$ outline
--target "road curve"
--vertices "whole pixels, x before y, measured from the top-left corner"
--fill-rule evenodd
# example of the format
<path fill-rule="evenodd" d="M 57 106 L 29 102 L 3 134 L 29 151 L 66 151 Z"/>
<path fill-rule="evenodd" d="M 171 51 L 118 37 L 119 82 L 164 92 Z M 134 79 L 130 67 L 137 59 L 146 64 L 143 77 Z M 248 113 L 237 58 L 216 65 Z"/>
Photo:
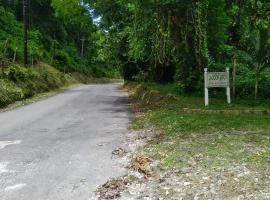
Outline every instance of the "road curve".
<path fill-rule="evenodd" d="M 102 85 L 85 85 L 72 89 L 60 94 L 27 106 L 21 107 L 11 111 L 0 113 L 0 200 L 88 200 L 92 195 L 97 185 L 101 184 L 109 178 L 119 176 L 125 173 L 111 158 L 111 152 L 124 142 L 124 138 L 130 118 L 127 95 L 119 91 L 120 84 L 106 84 Z"/>

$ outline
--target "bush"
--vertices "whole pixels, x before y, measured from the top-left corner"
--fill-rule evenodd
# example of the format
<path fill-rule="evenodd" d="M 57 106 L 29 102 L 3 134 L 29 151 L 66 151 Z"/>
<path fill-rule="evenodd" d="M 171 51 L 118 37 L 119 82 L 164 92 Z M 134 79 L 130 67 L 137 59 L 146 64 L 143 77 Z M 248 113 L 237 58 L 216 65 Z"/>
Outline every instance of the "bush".
<path fill-rule="evenodd" d="M 268 68 L 261 73 L 261 78 L 259 86 L 259 94 L 261 97 L 270 99 L 270 88 L 269 90 L 270 86 L 270 68 Z"/>
<path fill-rule="evenodd" d="M 16 86 L 16 85 L 9 81 L 8 80 L 0 79 L 0 108 L 2 108 L 6 106 L 11 103 L 15 102 L 23 98 L 24 96 L 22 89 Z"/>
<path fill-rule="evenodd" d="M 25 68 L 18 66 L 11 66 L 6 70 L 4 74 L 7 79 L 14 81 L 21 81 L 32 80 L 38 78 L 38 73 L 29 68 Z"/>
<path fill-rule="evenodd" d="M 7 106 L 9 104 L 27 97 L 31 97 L 39 93 L 46 92 L 55 89 L 59 88 L 67 84 L 75 82 L 70 75 L 64 74 L 49 66 L 41 63 L 40 66 L 36 66 L 36 68 L 26 68 L 18 66 L 12 66 L 6 69 L 0 78 L 0 108 Z"/>
<path fill-rule="evenodd" d="M 61 50 L 57 50 L 55 53 L 54 57 L 55 63 L 59 68 L 60 66 L 60 68 L 62 71 L 64 67 L 67 66 L 71 66 L 71 60 L 68 54 L 69 53 L 64 52 L 66 51 Z"/>

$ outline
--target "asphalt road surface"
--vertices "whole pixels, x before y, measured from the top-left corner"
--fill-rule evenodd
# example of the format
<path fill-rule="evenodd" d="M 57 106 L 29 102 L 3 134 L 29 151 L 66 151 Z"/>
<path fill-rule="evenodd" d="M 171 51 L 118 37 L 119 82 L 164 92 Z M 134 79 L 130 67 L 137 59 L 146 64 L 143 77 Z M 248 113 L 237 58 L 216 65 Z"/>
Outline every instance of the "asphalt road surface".
<path fill-rule="evenodd" d="M 118 147 L 124 142 L 124 138 L 130 118 L 127 95 L 119 90 L 120 84 L 106 84 L 102 85 L 84 85 L 30 105 L 18 108 L 12 111 L 0 113 L 0 200 L 88 200 L 92 195 L 97 185 L 101 184 L 111 177 L 117 177 L 125 173 L 124 169 L 118 166 L 111 158 L 111 152 Z"/>

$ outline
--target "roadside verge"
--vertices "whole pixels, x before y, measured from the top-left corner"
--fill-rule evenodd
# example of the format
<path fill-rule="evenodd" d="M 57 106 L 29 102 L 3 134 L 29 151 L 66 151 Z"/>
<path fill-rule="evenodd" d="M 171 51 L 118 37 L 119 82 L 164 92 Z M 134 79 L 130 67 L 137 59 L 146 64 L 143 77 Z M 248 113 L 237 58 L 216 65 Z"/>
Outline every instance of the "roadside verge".
<path fill-rule="evenodd" d="M 269 187 L 270 183 L 270 115 L 264 112 L 235 112 L 239 110 L 257 110 L 261 107 L 251 107 L 245 102 L 234 107 L 222 107 L 222 110 L 235 110 L 231 112 L 216 112 L 218 106 L 214 105 L 215 112 L 205 112 L 200 105 L 202 98 L 196 97 L 176 95 L 148 88 L 141 84 L 129 83 L 123 88 L 129 92 L 135 117 L 130 127 L 130 132 L 127 137 L 128 143 L 123 148 L 128 148 L 124 166 L 129 168 L 127 179 L 124 189 L 117 193 L 116 199 L 126 199 L 130 198 L 139 199 L 218 199 L 270 199 Z M 105 185 L 108 193 L 116 191 L 112 188 L 118 188 L 114 183 L 112 187 Z M 188 112 L 184 109 L 197 109 L 196 112 Z"/>

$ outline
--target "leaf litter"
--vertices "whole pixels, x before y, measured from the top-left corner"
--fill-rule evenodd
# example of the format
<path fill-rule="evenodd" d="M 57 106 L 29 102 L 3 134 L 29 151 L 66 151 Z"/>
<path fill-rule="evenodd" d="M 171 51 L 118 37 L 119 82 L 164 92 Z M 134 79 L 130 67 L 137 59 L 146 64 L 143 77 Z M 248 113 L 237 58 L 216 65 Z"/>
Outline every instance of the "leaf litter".
<path fill-rule="evenodd" d="M 121 197 L 121 192 L 123 192 L 127 187 L 129 183 L 129 180 L 126 178 L 128 177 L 122 177 L 118 178 L 109 180 L 104 184 L 100 186 L 97 190 L 98 198 L 101 199 L 115 199 Z"/>
<path fill-rule="evenodd" d="M 134 155 L 133 156 L 131 160 L 131 167 L 135 170 L 137 170 L 142 173 L 145 174 L 146 177 L 152 177 L 153 175 L 153 173 L 151 169 L 151 165 L 153 162 L 152 160 L 146 157 L 144 157 L 136 154 Z"/>

